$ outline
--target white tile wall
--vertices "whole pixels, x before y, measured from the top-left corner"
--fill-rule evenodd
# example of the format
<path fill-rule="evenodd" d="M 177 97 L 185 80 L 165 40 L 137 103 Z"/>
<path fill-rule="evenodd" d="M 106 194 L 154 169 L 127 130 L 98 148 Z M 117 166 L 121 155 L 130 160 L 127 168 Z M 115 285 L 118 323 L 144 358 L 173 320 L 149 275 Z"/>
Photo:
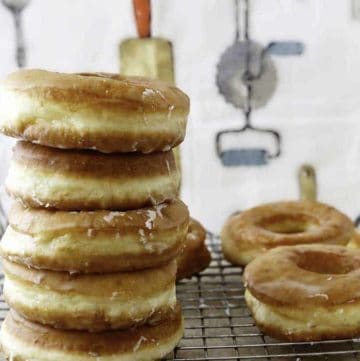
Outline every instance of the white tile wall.
<path fill-rule="evenodd" d="M 277 91 L 267 106 L 255 112 L 253 117 L 255 125 L 279 129 L 283 137 L 283 156 L 262 168 L 245 167 L 225 169 L 215 157 L 214 136 L 219 129 L 228 128 L 243 121 L 240 112 L 224 102 L 215 85 L 216 65 L 221 54 L 234 39 L 233 0 L 153 0 L 153 35 L 171 39 L 174 44 L 177 84 L 191 96 L 192 107 L 187 140 L 183 149 L 184 181 L 183 195 L 194 215 L 202 220 L 210 230 L 217 231 L 229 213 L 266 201 L 297 197 L 296 170 L 301 163 L 310 162 L 317 168 L 321 200 L 331 203 L 355 217 L 360 213 L 360 193 L 357 188 L 360 181 L 360 70 L 360 22 L 351 18 L 351 0 L 251 0 L 251 37 L 264 44 L 270 41 L 293 39 L 303 41 L 307 47 L 303 57 L 275 58 L 279 79 Z M 24 23 L 29 67 L 40 67 L 62 71 L 118 71 L 117 46 L 122 39 L 135 35 L 130 0 L 32 0 L 24 15 Z M 0 77 L 15 69 L 12 18 L 4 8 L 0 6 Z M 1 154 L 6 158 L 8 145 L 2 138 Z M 8 163 L 1 162 L 1 181 Z"/>

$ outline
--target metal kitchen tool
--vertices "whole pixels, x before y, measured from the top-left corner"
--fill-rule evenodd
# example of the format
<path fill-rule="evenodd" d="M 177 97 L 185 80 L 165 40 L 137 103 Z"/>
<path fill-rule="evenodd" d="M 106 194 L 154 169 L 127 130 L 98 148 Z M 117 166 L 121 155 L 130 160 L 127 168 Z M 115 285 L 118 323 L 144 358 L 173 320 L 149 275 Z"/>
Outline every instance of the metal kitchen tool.
<path fill-rule="evenodd" d="M 30 0 L 2 0 L 3 5 L 13 14 L 15 24 L 16 38 L 16 58 L 17 66 L 20 68 L 24 67 L 26 62 L 25 46 L 23 33 L 22 22 L 22 13 L 23 9 L 27 6 Z"/>
<path fill-rule="evenodd" d="M 251 82 L 252 90 L 252 96 L 250 100 L 250 104 L 253 109 L 259 108 L 265 105 L 272 96 L 275 91 L 277 83 L 277 72 L 272 58 L 265 52 L 263 52 L 263 47 L 259 44 L 253 41 L 248 40 L 246 41 L 237 41 L 224 51 L 217 66 L 216 83 L 220 92 L 224 97 L 225 101 L 231 104 L 236 108 L 245 109 L 248 102 L 246 74 L 256 74 Z"/>
<path fill-rule="evenodd" d="M 316 201 L 317 199 L 317 187 L 316 172 L 314 167 L 308 164 L 304 164 L 299 168 L 298 175 L 299 186 L 300 196 L 300 200 L 307 200 Z"/>
<path fill-rule="evenodd" d="M 144 76 L 150 78 L 159 79 L 171 83 L 175 83 L 172 46 L 171 42 L 162 38 L 151 38 L 151 4 L 150 0 L 133 0 L 134 11 L 139 38 L 133 38 L 127 39 L 120 44 L 120 73 L 126 75 Z M 176 162 L 179 170 L 181 170 L 180 148 L 177 147 L 173 149 Z"/>
<path fill-rule="evenodd" d="M 174 83 L 173 53 L 171 44 L 168 40 L 161 38 L 156 38 L 150 37 L 151 33 L 151 4 L 150 0 L 133 0 L 135 16 L 139 37 L 127 39 L 120 44 L 120 74 L 129 75 L 143 76 L 151 78 L 163 80 L 169 82 Z"/>
<path fill-rule="evenodd" d="M 242 109 L 245 117 L 245 124 L 242 128 L 219 131 L 216 136 L 216 151 L 224 166 L 257 166 L 267 164 L 269 160 L 278 157 L 281 153 L 281 137 L 277 130 L 254 127 L 251 123 L 252 110 L 264 106 L 274 94 L 277 83 L 277 75 L 275 66 L 270 55 L 286 56 L 293 55 L 299 55 L 303 53 L 304 47 L 302 43 L 293 41 L 277 42 L 271 42 L 265 48 L 249 39 L 249 0 L 235 0 L 236 13 L 236 36 L 234 44 L 224 51 L 217 67 L 216 83 L 220 93 L 224 96 L 225 100 L 237 108 Z M 263 146 L 255 147 L 242 147 L 223 150 L 222 139 L 225 135 L 249 132 L 266 133 L 273 137 L 274 145 L 274 150 L 269 150 Z"/>
<path fill-rule="evenodd" d="M 246 122 L 245 126 L 239 129 L 229 129 L 221 131 L 216 134 L 216 151 L 224 166 L 237 166 L 241 165 L 243 166 L 266 165 L 270 159 L 277 158 L 281 152 L 281 136 L 277 131 L 270 129 L 265 129 L 252 126 L 250 120 L 250 114 L 246 115 Z M 228 150 L 223 150 L 221 141 L 223 136 L 229 134 L 234 134 L 243 133 L 245 132 L 266 133 L 272 135 L 275 141 L 274 151 L 269 151 L 268 149 L 259 147 L 258 148 L 250 147 L 233 148 Z"/>

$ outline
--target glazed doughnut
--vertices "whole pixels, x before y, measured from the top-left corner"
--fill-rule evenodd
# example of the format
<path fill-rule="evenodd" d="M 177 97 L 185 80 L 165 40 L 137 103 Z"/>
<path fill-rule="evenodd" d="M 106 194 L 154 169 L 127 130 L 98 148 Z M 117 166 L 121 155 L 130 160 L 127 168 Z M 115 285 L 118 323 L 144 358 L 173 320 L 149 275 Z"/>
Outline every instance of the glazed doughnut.
<path fill-rule="evenodd" d="M 153 361 L 161 359 L 171 352 L 180 340 L 183 334 L 183 323 L 179 304 L 166 321 L 156 325 L 146 325 L 136 328 L 98 333 L 91 333 L 82 331 L 66 331 L 56 329 L 30 322 L 13 311 L 9 312 L 2 326 L 0 337 L 3 351 L 7 358 L 16 361 L 56 361 L 62 360 L 71 361 L 86 361 L 90 360 L 103 361 Z"/>
<path fill-rule="evenodd" d="M 177 265 L 175 260 L 164 266 L 140 271 L 116 273 L 96 274 L 79 274 L 41 270 L 37 270 L 3 260 L 3 264 L 5 276 L 4 287 L 4 297 L 9 306 L 31 321 L 49 325 L 58 328 L 96 331 L 119 328 L 127 328 L 147 322 L 156 323 L 167 317 L 168 313 L 172 311 L 176 304 L 175 283 Z"/>
<path fill-rule="evenodd" d="M 354 227 L 352 221 L 345 215 L 339 211 L 325 204 L 309 201 L 290 201 L 265 204 L 231 216 L 225 224 L 221 232 L 222 248 L 225 258 L 230 262 L 237 265 L 245 265 L 258 256 L 271 248 L 284 245 L 310 244 L 315 243 L 346 245 L 354 234 Z"/>
<path fill-rule="evenodd" d="M 183 246 L 187 231 L 189 219 L 188 210 L 184 203 L 179 200 L 175 200 L 168 203 L 142 209 L 122 212 L 116 211 L 90 211 L 72 212 L 25 208 L 17 202 L 11 208 L 8 219 L 9 225 L 0 243 L 0 252 L 3 257 L 13 262 L 40 269 L 86 273 L 100 273 L 137 270 L 164 265 L 177 256 Z"/>
<path fill-rule="evenodd" d="M 93 151 L 75 150 L 64 150 L 36 145 L 26 142 L 18 142 L 14 148 L 13 157 L 6 182 L 6 187 L 9 194 L 31 207 L 37 207 L 54 208 L 64 210 L 80 210 L 109 209 L 122 210 L 135 209 L 154 204 L 158 204 L 176 197 L 179 185 L 179 175 L 172 152 L 153 153 L 148 155 L 134 154 L 105 154 Z"/>
<path fill-rule="evenodd" d="M 177 274 L 177 280 L 190 277 L 194 274 L 198 273 L 207 268 L 211 261 L 211 257 L 210 253 L 205 244 L 206 232 L 203 226 L 199 222 L 192 218 L 190 218 L 189 226 L 187 235 L 185 240 L 185 244 L 179 255 L 177 257 L 177 263 L 178 267 Z"/>
<path fill-rule="evenodd" d="M 0 129 L 4 134 L 39 144 L 56 148 L 91 149 L 103 152 L 137 152 L 148 153 L 158 151 L 166 151 L 181 143 L 184 138 L 189 106 L 189 98 L 175 86 L 155 80 L 104 73 L 67 74 L 31 69 L 14 72 L 0 83 Z"/>
<path fill-rule="evenodd" d="M 330 339 L 352 338 L 360 336 L 360 251 L 340 246 L 315 244 L 311 245 L 285 246 L 273 249 L 258 257 L 245 268 L 246 301 L 259 328 L 265 333 L 275 338 L 293 341 L 308 341 Z"/>

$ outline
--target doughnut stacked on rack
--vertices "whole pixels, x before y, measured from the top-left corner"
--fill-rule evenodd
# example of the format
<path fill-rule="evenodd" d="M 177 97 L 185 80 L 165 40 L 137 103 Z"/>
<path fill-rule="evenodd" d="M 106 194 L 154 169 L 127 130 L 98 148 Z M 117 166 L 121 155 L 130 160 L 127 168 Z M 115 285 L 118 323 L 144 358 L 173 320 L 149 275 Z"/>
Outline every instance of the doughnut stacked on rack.
<path fill-rule="evenodd" d="M 182 248 L 189 222 L 188 208 L 178 198 L 179 177 L 171 148 L 183 141 L 189 109 L 189 98 L 176 87 L 161 82 L 109 74 L 63 74 L 38 70 L 24 70 L 9 75 L 0 85 L 0 127 L 3 134 L 22 139 L 15 146 L 6 186 L 9 193 L 16 200 L 9 214 L 9 226 L 1 242 L 1 250 L 5 275 L 4 296 L 11 309 L 1 329 L 1 344 L 7 358 L 19 360 L 145 360 L 159 360 L 175 347 L 183 333 L 181 310 L 176 298 L 175 285 L 177 268 L 176 258 Z"/>

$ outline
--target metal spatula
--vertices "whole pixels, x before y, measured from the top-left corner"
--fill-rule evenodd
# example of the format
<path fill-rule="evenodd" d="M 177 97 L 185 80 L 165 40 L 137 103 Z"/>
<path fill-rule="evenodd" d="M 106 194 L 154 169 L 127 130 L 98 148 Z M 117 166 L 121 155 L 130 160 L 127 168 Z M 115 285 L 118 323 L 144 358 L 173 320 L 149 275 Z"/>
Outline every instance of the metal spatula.
<path fill-rule="evenodd" d="M 144 76 L 150 78 L 159 79 L 171 83 L 175 82 L 172 45 L 170 41 L 162 38 L 157 38 L 151 37 L 151 4 L 150 0 L 133 0 L 134 11 L 139 38 L 133 38 L 127 39 L 120 44 L 120 73 L 125 75 Z M 173 149 L 176 161 L 179 171 L 181 171 L 180 148 L 177 147 Z"/>
<path fill-rule="evenodd" d="M 171 43 L 167 40 L 162 38 L 155 38 L 151 37 L 151 4 L 150 0 L 134 0 L 133 4 L 138 33 L 139 38 L 133 38 L 127 39 L 120 44 L 120 72 L 125 75 L 132 75 L 143 76 L 151 78 L 158 79 L 173 83 L 174 79 L 173 56 Z"/>

